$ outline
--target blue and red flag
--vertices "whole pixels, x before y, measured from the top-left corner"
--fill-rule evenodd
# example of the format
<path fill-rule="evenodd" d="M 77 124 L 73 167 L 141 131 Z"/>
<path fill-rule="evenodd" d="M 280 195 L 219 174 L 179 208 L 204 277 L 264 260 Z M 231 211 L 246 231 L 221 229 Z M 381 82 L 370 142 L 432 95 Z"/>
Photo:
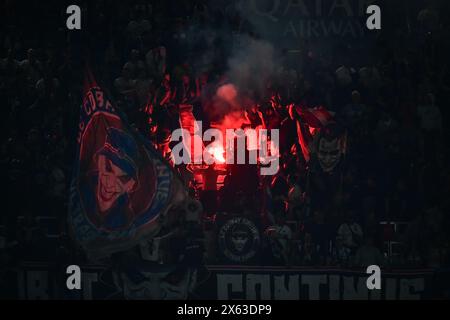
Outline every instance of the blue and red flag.
<path fill-rule="evenodd" d="M 72 236 L 90 258 L 103 258 L 115 252 L 131 249 L 145 239 L 150 239 L 160 231 L 165 215 L 172 207 L 180 205 L 186 199 L 186 193 L 176 173 L 147 140 L 127 124 L 125 117 L 112 102 L 105 91 L 98 86 L 89 70 L 86 76 L 77 137 L 77 152 L 70 192 L 69 217 L 68 221 Z"/>

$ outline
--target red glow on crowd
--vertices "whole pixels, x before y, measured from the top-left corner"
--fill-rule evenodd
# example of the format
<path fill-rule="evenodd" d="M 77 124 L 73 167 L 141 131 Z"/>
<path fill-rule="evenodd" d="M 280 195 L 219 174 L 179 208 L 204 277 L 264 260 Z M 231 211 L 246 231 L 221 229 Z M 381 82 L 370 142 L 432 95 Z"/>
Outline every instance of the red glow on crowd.
<path fill-rule="evenodd" d="M 224 164 L 226 161 L 225 157 L 224 156 L 224 149 L 222 146 L 218 145 L 215 145 L 208 148 L 208 151 L 215 160 L 216 163 Z"/>

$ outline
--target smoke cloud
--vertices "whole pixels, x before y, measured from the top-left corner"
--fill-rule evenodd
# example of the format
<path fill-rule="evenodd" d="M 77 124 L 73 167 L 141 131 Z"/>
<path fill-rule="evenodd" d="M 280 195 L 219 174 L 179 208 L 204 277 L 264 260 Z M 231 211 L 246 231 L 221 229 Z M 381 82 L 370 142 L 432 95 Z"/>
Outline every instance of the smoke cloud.
<path fill-rule="evenodd" d="M 255 103 L 268 99 L 268 94 L 267 87 L 273 79 L 277 77 L 281 65 L 277 60 L 274 48 L 270 43 L 247 36 L 241 36 L 237 43 L 234 47 L 227 63 L 227 70 L 225 74 L 225 83 L 218 86 L 214 96 L 212 105 L 205 110 L 213 118 L 222 118 L 225 122 L 225 116 L 228 116 L 226 122 L 231 125 L 233 119 L 242 124 L 244 120 L 237 120 L 243 117 L 243 111 L 250 107 Z"/>

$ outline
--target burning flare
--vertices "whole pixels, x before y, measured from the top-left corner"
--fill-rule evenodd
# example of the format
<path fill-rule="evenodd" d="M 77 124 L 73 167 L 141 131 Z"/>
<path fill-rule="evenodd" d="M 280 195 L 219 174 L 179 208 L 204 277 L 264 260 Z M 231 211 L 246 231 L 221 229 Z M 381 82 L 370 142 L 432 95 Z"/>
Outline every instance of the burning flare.
<path fill-rule="evenodd" d="M 225 163 L 226 161 L 224 157 L 224 149 L 222 146 L 218 145 L 216 145 L 208 147 L 208 151 L 213 158 L 214 158 L 216 163 L 220 163 L 221 164 Z"/>

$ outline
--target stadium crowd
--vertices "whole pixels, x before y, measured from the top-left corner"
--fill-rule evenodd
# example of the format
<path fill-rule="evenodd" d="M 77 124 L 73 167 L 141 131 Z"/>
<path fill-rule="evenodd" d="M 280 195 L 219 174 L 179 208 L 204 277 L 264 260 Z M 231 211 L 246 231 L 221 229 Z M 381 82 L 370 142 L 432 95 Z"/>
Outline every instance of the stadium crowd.
<path fill-rule="evenodd" d="M 376 51 L 362 57 L 348 45 L 337 46 L 329 56 L 309 48 L 307 42 L 303 43 L 298 65 L 286 65 L 265 85 L 266 95 L 251 98 L 253 103 L 245 111 L 251 127 L 263 124 L 267 128 L 281 128 L 280 171 L 274 176 L 261 177 L 250 166 L 228 171 L 219 190 L 203 190 L 190 180 L 184 181 L 202 205 L 205 243 L 205 263 L 220 263 L 217 221 L 226 216 L 244 216 L 256 222 L 262 232 L 261 255 L 254 263 L 270 265 L 305 266 L 364 266 L 372 264 L 407 267 L 437 267 L 449 265 L 449 204 L 450 184 L 448 130 L 450 91 L 448 56 L 448 25 L 437 18 L 438 10 L 425 6 L 418 16 L 414 16 L 414 30 L 409 32 L 401 28 L 393 35 L 380 34 L 376 39 Z M 237 12 L 208 7 L 208 1 L 168 1 L 86 1 L 81 11 L 86 17 L 82 31 L 69 32 L 65 28 L 65 11 L 51 2 L 32 2 L 45 16 L 36 29 L 24 28 L 36 21 L 31 9 L 19 15 L 19 5 L 3 0 L 1 11 L 5 14 L 0 31 L 0 74 L 2 179 L 5 183 L 0 234 L 1 265 L 11 265 L 22 259 L 51 261 L 55 256 L 64 259 L 73 254 L 66 226 L 68 190 L 75 153 L 75 140 L 83 74 L 77 61 L 79 43 L 89 43 L 98 78 L 111 93 L 119 107 L 126 112 L 131 123 L 166 156 L 170 150 L 170 133 L 179 126 L 179 104 L 192 104 L 195 117 L 207 121 L 204 108 L 204 92 L 226 81 L 227 59 L 231 49 L 221 36 L 222 30 L 234 35 L 242 34 L 258 39 L 257 31 L 247 28 Z M 334 114 L 335 125 L 320 130 L 346 133 L 346 150 L 333 170 L 324 173 L 321 166 L 306 161 L 298 140 L 295 118 L 290 109 L 292 104 L 309 107 L 322 106 Z M 54 218 L 54 238 L 46 236 L 49 230 L 40 217 Z M 211 30 L 212 34 L 191 32 L 200 29 Z M 290 55 L 286 50 L 276 54 Z M 57 27 L 51 21 L 62 22 Z"/>

